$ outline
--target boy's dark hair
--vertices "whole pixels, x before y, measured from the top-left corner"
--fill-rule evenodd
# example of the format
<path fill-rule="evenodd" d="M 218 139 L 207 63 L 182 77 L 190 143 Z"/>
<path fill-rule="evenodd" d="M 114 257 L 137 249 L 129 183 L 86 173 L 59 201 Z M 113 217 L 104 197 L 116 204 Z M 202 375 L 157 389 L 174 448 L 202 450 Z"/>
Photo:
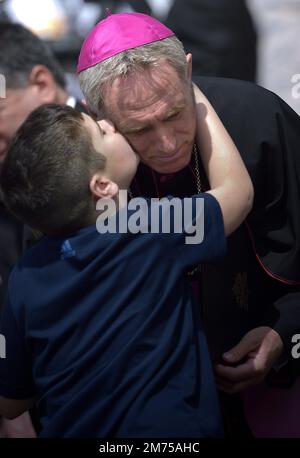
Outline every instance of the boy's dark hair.
<path fill-rule="evenodd" d="M 47 45 L 37 36 L 20 24 L 14 24 L 5 22 L 0 24 L 0 74 L 4 75 L 6 79 L 6 84 L 9 89 L 16 89 L 26 86 L 32 69 L 37 65 L 43 65 L 48 68 L 57 84 L 65 90 L 66 84 L 64 73 L 58 62 Z"/>
<path fill-rule="evenodd" d="M 24 222 L 35 229 L 47 234 L 57 234 L 74 231 L 88 224 L 92 224 L 91 220 L 95 209 L 89 186 L 92 175 L 105 167 L 106 158 L 94 149 L 91 137 L 84 124 L 84 116 L 69 106 L 52 104 L 43 106 L 33 111 L 15 135 L 3 164 L 0 177 L 0 182 L 2 189 L 2 198 L 9 210 Z"/>

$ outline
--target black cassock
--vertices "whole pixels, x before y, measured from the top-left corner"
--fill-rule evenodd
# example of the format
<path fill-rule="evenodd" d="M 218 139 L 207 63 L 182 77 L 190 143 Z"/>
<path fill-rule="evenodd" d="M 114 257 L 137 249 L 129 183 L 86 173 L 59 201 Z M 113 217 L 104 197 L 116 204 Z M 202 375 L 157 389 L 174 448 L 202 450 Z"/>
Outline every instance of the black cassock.
<path fill-rule="evenodd" d="M 210 101 L 233 139 L 245 162 L 254 184 L 255 198 L 253 209 L 244 224 L 228 238 L 228 255 L 219 265 L 203 265 L 196 279 L 199 286 L 201 306 L 204 325 L 212 357 L 216 361 L 220 360 L 222 353 L 238 343 L 247 331 L 259 326 L 266 325 L 273 327 L 282 337 L 285 347 L 284 355 L 291 363 L 280 383 L 289 385 L 299 368 L 291 358 L 292 336 L 300 331 L 300 117 L 284 102 L 274 94 L 252 83 L 229 79 L 205 77 L 199 77 L 194 80 Z M 155 197 L 169 194 L 182 197 L 197 193 L 193 159 L 191 164 L 177 174 L 161 175 L 141 164 L 132 188 L 134 194 Z M 202 170 L 202 185 L 206 181 Z"/>

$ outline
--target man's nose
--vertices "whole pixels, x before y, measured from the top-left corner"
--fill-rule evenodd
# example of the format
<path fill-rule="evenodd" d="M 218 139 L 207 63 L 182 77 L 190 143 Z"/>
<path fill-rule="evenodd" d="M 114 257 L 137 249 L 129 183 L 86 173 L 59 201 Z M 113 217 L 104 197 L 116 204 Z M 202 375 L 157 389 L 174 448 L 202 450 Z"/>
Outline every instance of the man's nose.
<path fill-rule="evenodd" d="M 174 130 L 170 128 L 164 127 L 163 127 L 157 130 L 157 142 L 160 153 L 167 156 L 175 153 L 176 151 L 176 136 Z"/>

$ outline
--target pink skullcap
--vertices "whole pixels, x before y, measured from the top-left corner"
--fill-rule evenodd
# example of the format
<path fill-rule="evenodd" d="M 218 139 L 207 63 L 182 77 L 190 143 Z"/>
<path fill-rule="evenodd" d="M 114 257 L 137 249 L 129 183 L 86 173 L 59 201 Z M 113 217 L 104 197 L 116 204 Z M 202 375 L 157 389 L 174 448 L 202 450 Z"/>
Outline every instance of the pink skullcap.
<path fill-rule="evenodd" d="M 99 22 L 92 30 L 85 40 L 82 46 L 78 62 L 77 71 L 78 73 L 126 50 L 138 47 L 147 44 L 165 39 L 174 35 L 172 31 L 160 22 L 152 17 L 141 13 L 121 13 L 109 15 L 106 19 Z"/>

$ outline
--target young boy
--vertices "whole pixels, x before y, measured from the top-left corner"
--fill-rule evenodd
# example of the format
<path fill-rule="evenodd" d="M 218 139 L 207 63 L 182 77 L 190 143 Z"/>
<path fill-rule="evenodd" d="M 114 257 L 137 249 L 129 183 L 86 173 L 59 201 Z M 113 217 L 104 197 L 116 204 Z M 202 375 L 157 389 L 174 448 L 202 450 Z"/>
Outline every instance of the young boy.
<path fill-rule="evenodd" d="M 252 205 L 253 191 L 250 179 L 233 144 L 213 111 L 200 116 L 197 140 L 212 188 L 209 192 L 192 197 L 194 210 L 200 198 L 204 200 L 204 240 L 197 244 L 186 244 L 186 232 L 158 233 L 97 233 L 95 222 L 104 221 L 104 213 L 96 212 L 96 201 L 112 199 L 118 208 L 118 218 L 128 209 L 117 191 L 128 188 L 137 168 L 138 158 L 125 139 L 106 121 L 96 122 L 68 107 L 52 105 L 43 107 L 32 113 L 15 137 L 2 169 L 1 178 L 4 199 L 9 209 L 24 221 L 46 235 L 26 254 L 11 275 L 7 302 L 2 319 L 1 333 L 6 339 L 6 358 L 0 360 L 0 414 L 13 419 L 37 402 L 42 426 L 41 437 L 213 437 L 223 434 L 212 372 L 201 323 L 199 306 L 193 302 L 186 271 L 188 266 L 217 259 L 225 253 L 226 236 L 242 222 Z"/>

